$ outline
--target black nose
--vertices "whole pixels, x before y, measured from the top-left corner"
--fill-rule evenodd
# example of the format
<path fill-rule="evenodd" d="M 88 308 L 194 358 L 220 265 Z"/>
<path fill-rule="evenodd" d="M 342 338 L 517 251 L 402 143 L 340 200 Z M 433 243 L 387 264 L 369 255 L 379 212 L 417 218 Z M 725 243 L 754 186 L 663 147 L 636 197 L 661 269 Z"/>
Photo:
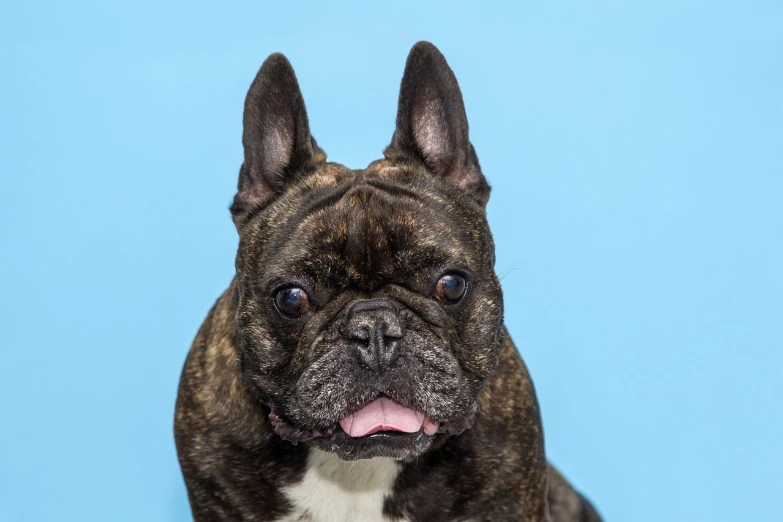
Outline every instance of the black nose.
<path fill-rule="evenodd" d="M 401 340 L 405 333 L 404 325 L 399 316 L 398 310 L 394 303 L 387 299 L 371 299 L 355 302 L 348 311 L 348 316 L 345 328 L 345 336 L 352 341 L 358 341 L 356 346 L 360 362 L 369 368 L 382 373 L 392 365 L 399 354 Z"/>

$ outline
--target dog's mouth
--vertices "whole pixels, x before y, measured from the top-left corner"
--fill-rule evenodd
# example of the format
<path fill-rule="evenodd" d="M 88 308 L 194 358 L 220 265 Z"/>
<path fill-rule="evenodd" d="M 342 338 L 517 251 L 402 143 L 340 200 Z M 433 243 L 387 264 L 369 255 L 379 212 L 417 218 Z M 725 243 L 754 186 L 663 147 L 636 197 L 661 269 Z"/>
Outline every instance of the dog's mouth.
<path fill-rule="evenodd" d="M 449 435 L 458 435 L 473 426 L 479 407 L 475 402 L 460 416 L 448 422 L 438 422 L 422 412 L 405 406 L 385 396 L 381 396 L 342 418 L 336 423 L 314 431 L 307 431 L 293 426 L 277 413 L 273 407 L 269 416 L 275 432 L 282 438 L 294 444 L 311 440 L 322 449 L 336 453 L 345 460 L 353 460 L 383 456 L 398 459 L 403 459 L 420 454 L 429 448 L 434 437 L 440 434 Z"/>
<path fill-rule="evenodd" d="M 404 433 L 408 434 L 422 432 L 428 436 L 432 436 L 438 431 L 440 424 L 422 412 L 404 406 L 387 397 L 380 397 L 365 405 L 355 412 L 340 419 L 339 424 L 343 431 L 352 438 L 357 438 L 371 436 L 377 433 L 389 435 L 396 433 Z"/>
<path fill-rule="evenodd" d="M 328 437 L 316 438 L 314 442 L 321 449 L 335 453 L 344 460 L 352 460 L 379 457 L 388 457 L 400 460 L 420 454 L 430 446 L 433 437 L 438 431 L 441 424 L 422 412 L 405 406 L 385 396 L 381 396 L 352 413 L 340 419 Z"/>

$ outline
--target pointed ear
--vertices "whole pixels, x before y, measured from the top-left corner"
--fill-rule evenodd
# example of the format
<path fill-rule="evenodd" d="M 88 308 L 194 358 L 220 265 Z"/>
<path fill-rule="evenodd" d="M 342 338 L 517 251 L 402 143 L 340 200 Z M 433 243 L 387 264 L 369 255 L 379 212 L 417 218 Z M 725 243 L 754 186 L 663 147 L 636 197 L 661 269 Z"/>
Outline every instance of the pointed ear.
<path fill-rule="evenodd" d="M 408 57 L 401 85 L 395 132 L 391 143 L 384 153 L 387 159 L 401 161 L 420 161 L 434 174 L 450 184 L 472 193 L 484 204 L 489 197 L 489 187 L 481 171 L 477 156 L 469 139 L 468 124 L 461 92 L 455 76 L 444 57 L 434 45 L 428 42 L 418 42 L 413 47 Z"/>
<path fill-rule="evenodd" d="M 285 56 L 276 53 L 269 56 L 263 64 L 251 85 L 245 101 L 243 124 L 244 161 L 239 174 L 238 191 L 231 207 L 232 216 L 238 228 L 247 221 L 253 212 L 283 192 L 287 186 L 303 173 L 313 170 L 318 164 L 325 162 L 325 155 L 319 148 L 310 134 L 308 120 L 302 95 L 293 68 Z"/>

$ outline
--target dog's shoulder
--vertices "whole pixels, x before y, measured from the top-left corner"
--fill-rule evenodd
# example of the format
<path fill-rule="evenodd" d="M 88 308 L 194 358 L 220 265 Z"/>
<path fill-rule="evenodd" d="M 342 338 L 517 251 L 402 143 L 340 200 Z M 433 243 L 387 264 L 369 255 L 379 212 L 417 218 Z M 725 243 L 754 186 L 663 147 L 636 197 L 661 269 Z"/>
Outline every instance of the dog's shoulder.
<path fill-rule="evenodd" d="M 180 463 L 186 483 L 195 520 L 229 519 L 234 520 L 256 520 L 257 513 L 264 513 L 268 520 L 278 520 L 290 512 L 290 504 L 281 490 L 287 485 L 299 483 L 305 472 L 307 450 L 302 446 L 293 446 L 274 435 L 265 416 L 266 411 L 255 402 L 242 378 L 236 343 L 236 313 L 237 289 L 235 280 L 214 305 L 201 327 L 191 347 L 182 372 L 175 413 L 175 435 Z"/>
<path fill-rule="evenodd" d="M 239 421 L 245 415 L 258 417 L 258 410 L 250 407 L 249 393 L 241 378 L 238 359 L 235 322 L 236 304 L 238 298 L 236 281 L 232 281 L 228 288 L 215 303 L 201 326 L 188 354 L 181 376 L 175 420 L 175 429 L 178 435 L 183 435 L 181 428 L 187 427 L 194 428 L 193 423 L 211 420 L 219 420 L 223 422 Z"/>
<path fill-rule="evenodd" d="M 578 492 L 573 487 L 561 473 L 554 467 L 550 465 L 548 499 L 550 516 L 553 522 L 601 522 L 600 516 L 590 502 Z"/>

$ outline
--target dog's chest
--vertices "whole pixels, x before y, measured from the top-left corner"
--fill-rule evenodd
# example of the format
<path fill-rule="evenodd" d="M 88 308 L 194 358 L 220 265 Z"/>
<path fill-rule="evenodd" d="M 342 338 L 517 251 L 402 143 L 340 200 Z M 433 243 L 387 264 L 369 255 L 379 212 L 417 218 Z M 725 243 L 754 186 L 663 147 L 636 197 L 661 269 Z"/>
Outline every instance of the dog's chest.
<path fill-rule="evenodd" d="M 293 511 L 283 519 L 283 522 L 342 522 L 352 521 L 373 522 L 404 522 L 404 519 L 391 519 L 383 516 L 383 507 L 385 498 L 391 495 L 393 484 L 400 470 L 400 465 L 392 459 L 380 458 L 347 462 L 332 454 L 313 448 L 309 453 L 307 470 L 301 482 L 284 490 L 286 496 L 293 507 Z"/>

